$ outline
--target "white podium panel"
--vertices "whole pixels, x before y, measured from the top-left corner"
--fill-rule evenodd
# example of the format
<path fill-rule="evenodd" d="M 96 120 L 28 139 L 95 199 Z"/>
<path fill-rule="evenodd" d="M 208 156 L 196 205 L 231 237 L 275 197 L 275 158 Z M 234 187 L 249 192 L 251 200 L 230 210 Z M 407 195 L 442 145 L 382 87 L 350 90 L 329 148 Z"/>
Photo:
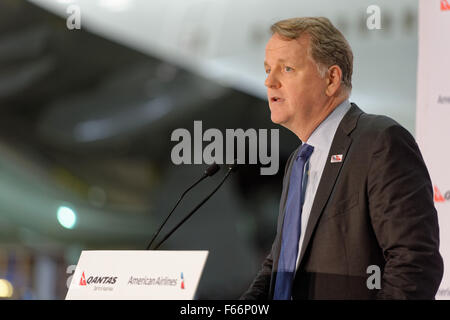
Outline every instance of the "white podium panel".
<path fill-rule="evenodd" d="M 122 299 L 151 300 L 193 300 L 208 254 L 208 251 L 82 251 L 65 300 L 107 300 Z"/>

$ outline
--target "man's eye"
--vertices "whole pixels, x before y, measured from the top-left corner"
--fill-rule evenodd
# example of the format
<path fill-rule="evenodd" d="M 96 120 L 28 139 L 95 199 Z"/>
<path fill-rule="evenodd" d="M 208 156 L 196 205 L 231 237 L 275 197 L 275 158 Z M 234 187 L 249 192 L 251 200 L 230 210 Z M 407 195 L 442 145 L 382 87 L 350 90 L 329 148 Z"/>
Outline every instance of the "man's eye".
<path fill-rule="evenodd" d="M 294 68 L 288 67 L 290 66 L 285 66 L 285 71 L 289 72 L 294 70 L 292 69 Z"/>
<path fill-rule="evenodd" d="M 266 72 L 267 75 L 270 71 L 270 69 L 267 69 Z"/>

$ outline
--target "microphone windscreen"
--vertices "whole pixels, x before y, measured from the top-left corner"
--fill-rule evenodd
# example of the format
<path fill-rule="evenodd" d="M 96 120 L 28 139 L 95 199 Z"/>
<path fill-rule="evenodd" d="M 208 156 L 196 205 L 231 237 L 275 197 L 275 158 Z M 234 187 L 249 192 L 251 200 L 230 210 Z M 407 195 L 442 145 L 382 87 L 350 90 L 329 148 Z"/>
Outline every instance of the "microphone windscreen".
<path fill-rule="evenodd" d="M 231 164 L 228 165 L 229 170 L 235 172 L 237 171 L 238 167 L 237 159 L 236 158 L 235 163 Z"/>
<path fill-rule="evenodd" d="M 208 167 L 205 171 L 205 174 L 208 176 L 212 176 L 219 171 L 220 167 L 218 164 L 214 163 Z"/>

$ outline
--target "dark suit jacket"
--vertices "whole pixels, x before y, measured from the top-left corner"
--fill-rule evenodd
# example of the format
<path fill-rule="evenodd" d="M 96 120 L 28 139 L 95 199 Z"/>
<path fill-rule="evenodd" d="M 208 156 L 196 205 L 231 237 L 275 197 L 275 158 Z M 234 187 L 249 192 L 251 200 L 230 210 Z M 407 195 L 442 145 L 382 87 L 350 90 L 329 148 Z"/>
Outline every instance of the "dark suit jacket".
<path fill-rule="evenodd" d="M 331 146 L 328 159 L 333 155 L 343 154 L 343 161 L 334 163 L 327 160 L 311 211 L 300 256 L 300 264 L 293 283 L 293 299 L 434 299 L 443 274 L 443 262 L 439 250 L 439 232 L 437 214 L 434 206 L 432 186 L 428 172 L 416 142 L 409 132 L 392 119 L 382 116 L 367 114 L 353 104 L 340 123 Z M 277 233 L 270 252 L 249 289 L 240 299 L 272 299 L 281 245 L 281 238 L 285 206 L 293 156 L 298 149 L 291 154 L 286 166 L 279 212 Z M 368 289 L 367 280 L 373 273 L 366 273 L 369 265 L 377 265 L 381 271 L 381 289 Z"/>

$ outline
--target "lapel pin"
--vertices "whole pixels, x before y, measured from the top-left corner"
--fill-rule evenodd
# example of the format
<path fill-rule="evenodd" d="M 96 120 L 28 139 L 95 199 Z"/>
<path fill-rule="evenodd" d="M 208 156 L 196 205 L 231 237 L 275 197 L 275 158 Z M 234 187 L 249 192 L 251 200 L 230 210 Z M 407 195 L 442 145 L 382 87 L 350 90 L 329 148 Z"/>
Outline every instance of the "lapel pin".
<path fill-rule="evenodd" d="M 331 163 L 342 162 L 343 156 L 342 154 L 337 154 L 339 155 L 332 155 L 331 158 Z"/>

